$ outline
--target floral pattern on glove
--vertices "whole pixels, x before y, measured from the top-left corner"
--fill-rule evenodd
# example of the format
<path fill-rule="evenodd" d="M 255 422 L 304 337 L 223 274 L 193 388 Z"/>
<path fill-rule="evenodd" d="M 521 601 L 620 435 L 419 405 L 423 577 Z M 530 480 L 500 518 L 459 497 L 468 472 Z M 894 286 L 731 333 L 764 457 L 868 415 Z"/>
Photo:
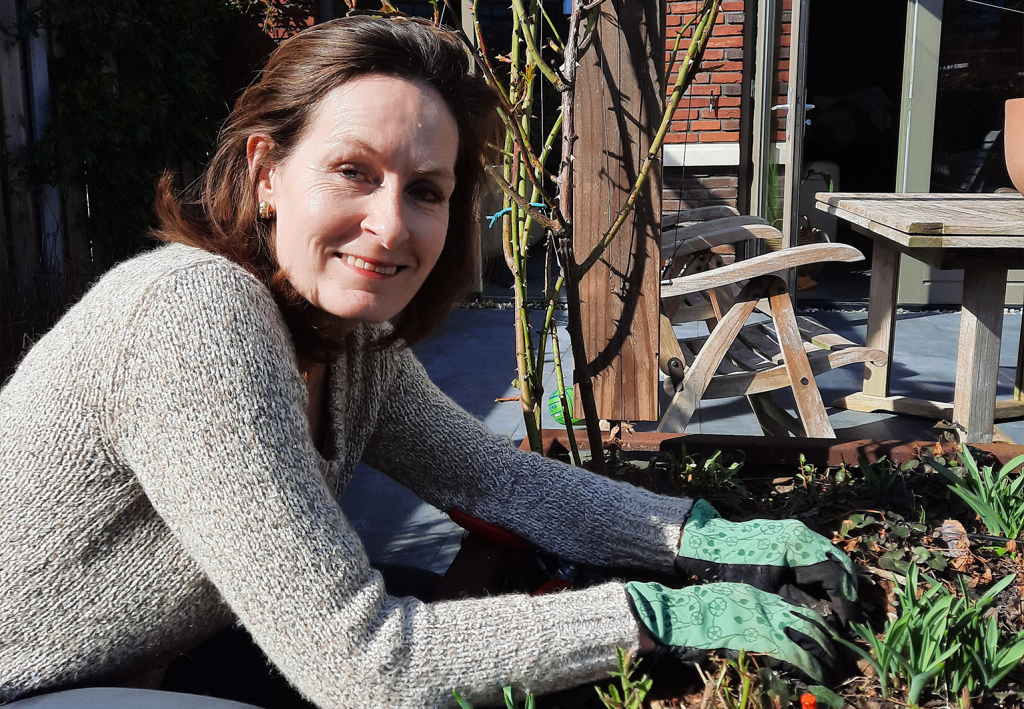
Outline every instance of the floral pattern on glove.
<path fill-rule="evenodd" d="M 676 589 L 671 589 L 656 583 L 627 583 L 626 588 L 633 602 L 638 619 L 661 644 L 671 647 L 704 650 L 731 650 L 765 654 L 796 667 L 816 681 L 823 681 L 822 660 L 831 665 L 837 660 L 834 648 L 822 622 L 813 611 L 787 602 L 778 596 L 758 590 L 745 584 L 720 583 Z M 821 648 L 820 652 L 813 654 L 790 638 L 786 632 L 788 628 L 809 638 Z"/>
<path fill-rule="evenodd" d="M 848 557 L 823 537 L 811 531 L 803 524 L 795 520 L 754 520 L 736 523 L 723 519 L 708 502 L 700 500 L 695 503 L 684 528 L 679 556 L 720 564 L 743 565 L 762 565 L 792 568 L 809 566 L 833 560 L 841 565 L 844 571 L 841 583 L 843 595 L 851 601 L 857 601 L 856 577 L 852 563 Z"/>

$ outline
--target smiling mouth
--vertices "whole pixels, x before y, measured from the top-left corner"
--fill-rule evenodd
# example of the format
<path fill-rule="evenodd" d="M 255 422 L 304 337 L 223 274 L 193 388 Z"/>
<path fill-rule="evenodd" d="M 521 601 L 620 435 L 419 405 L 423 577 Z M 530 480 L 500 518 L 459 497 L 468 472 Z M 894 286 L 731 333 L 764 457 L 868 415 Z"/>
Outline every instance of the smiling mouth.
<path fill-rule="evenodd" d="M 399 270 L 399 266 L 392 265 L 376 264 L 365 261 L 363 259 L 347 254 L 338 254 L 345 262 L 354 267 L 386 276 L 393 275 Z"/>

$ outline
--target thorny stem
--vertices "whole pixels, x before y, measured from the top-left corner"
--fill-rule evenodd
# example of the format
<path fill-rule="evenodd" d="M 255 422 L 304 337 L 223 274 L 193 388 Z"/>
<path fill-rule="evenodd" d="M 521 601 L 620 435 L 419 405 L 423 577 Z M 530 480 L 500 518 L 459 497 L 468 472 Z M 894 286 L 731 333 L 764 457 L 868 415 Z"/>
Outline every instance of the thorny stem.
<path fill-rule="evenodd" d="M 722 0 L 705 0 L 701 11 L 681 30 L 671 54 L 670 72 L 679 48 L 682 33 L 697 23 L 660 127 L 625 206 L 605 236 L 583 264 L 577 265 L 572 245 L 574 168 L 572 154 L 576 139 L 573 98 L 578 55 L 585 50 L 582 39 L 584 15 L 588 17 L 593 30 L 597 24 L 596 12 L 604 0 L 575 1 L 563 50 L 562 70 L 558 73 L 541 58 L 540 35 L 534 32 L 547 17 L 537 0 L 531 0 L 529 16 L 522 0 L 513 0 L 516 38 L 513 43 L 512 79 L 506 93 L 487 57 L 474 0 L 473 17 L 477 48 L 463 32 L 461 38 L 487 81 L 497 88 L 502 101 L 498 112 L 506 128 L 504 175 L 491 167 L 486 169 L 505 194 L 510 213 L 503 221 L 503 243 L 506 259 L 517 281 L 516 292 L 517 321 L 516 334 L 521 400 L 532 449 L 540 451 L 538 392 L 543 391 L 535 377 L 542 368 L 547 333 L 551 332 L 562 406 L 568 412 L 561 367 L 561 360 L 553 324 L 553 313 L 561 287 L 566 288 L 573 359 L 595 472 L 602 472 L 604 461 L 594 392 L 585 351 L 579 289 L 580 278 L 599 260 L 633 208 L 666 135 L 671 118 L 694 75 L 694 70 L 706 47 Z M 530 334 L 529 310 L 526 304 L 525 251 L 530 225 L 535 222 L 546 228 L 556 242 L 562 274 L 551 293 L 535 359 Z M 562 111 L 539 156 L 531 152 L 529 136 L 534 68 L 562 92 Z M 560 127 L 562 135 L 562 160 L 557 178 L 558 202 L 553 201 L 544 191 L 545 163 Z M 519 31 L 526 46 L 527 64 L 520 80 Z M 529 205 L 540 200 L 551 208 L 550 219 Z M 443 0 L 455 13 L 453 0 Z M 524 194 L 532 187 L 530 199 Z"/>
<path fill-rule="evenodd" d="M 555 39 L 559 50 L 564 50 L 564 45 L 553 22 L 541 3 L 541 7 L 540 8 L 543 16 Z"/>
<path fill-rule="evenodd" d="M 512 147 L 512 156 L 504 158 L 504 173 L 501 180 L 506 186 L 504 203 L 510 210 L 503 220 L 503 233 L 507 229 L 509 234 L 508 253 L 514 278 L 515 327 L 519 398 L 528 437 L 532 449 L 537 450 L 541 448 L 537 377 L 534 371 L 532 358 L 533 346 L 531 334 L 524 255 L 522 247 L 523 236 L 520 209 L 527 213 L 532 209 L 523 194 L 528 188 L 523 178 L 531 176 L 532 170 L 522 162 L 532 156 L 515 143 Z M 527 132 L 528 128 L 530 82 L 521 83 L 519 42 L 514 40 L 510 57 L 512 61 L 509 86 L 509 98 L 513 107 L 522 101 L 523 115 L 521 121 Z M 520 123 L 513 112 L 506 123 L 506 146 L 509 138 L 515 139 L 515 133 L 507 129 L 511 125 L 519 129 Z M 521 25 L 519 17 L 513 17 L 513 36 L 517 33 Z M 498 180 L 494 170 L 491 176 Z"/>
<path fill-rule="evenodd" d="M 533 35 L 533 24 L 526 22 L 527 15 L 521 0 L 512 0 L 512 6 L 519 22 L 525 25 L 522 33 L 531 59 L 544 76 L 548 79 L 557 91 L 562 92 L 566 90 L 567 86 L 560 76 L 553 70 L 543 58 Z"/>
<path fill-rule="evenodd" d="M 502 218 L 502 238 L 503 252 L 507 267 L 515 276 L 517 267 L 513 252 L 512 243 L 512 221 L 508 218 Z M 506 176 L 510 178 L 512 167 L 507 162 L 502 166 Z M 503 208 L 507 208 L 511 209 L 511 201 L 506 193 L 503 199 Z M 510 147 L 511 143 L 511 137 L 506 134 L 506 147 Z"/>
<path fill-rule="evenodd" d="M 549 155 L 553 147 L 556 138 L 560 134 L 562 123 L 562 117 L 560 113 L 548 135 L 540 155 L 539 160 L 542 165 L 546 162 Z M 530 203 L 536 202 L 540 197 L 535 189 L 531 196 Z M 532 219 L 532 215 L 528 218 Z"/>
<path fill-rule="evenodd" d="M 544 325 L 542 329 L 543 334 L 538 344 L 537 357 L 538 369 L 542 368 L 546 351 L 547 334 L 551 328 L 555 308 L 557 304 L 558 297 L 564 284 L 564 272 L 557 280 L 552 291 L 547 300 L 548 304 L 545 314 Z"/>
<path fill-rule="evenodd" d="M 597 263 L 628 217 L 648 176 L 651 167 L 658 156 L 673 115 L 685 91 L 695 75 L 694 68 L 698 66 L 711 35 L 715 19 L 722 0 L 708 0 L 702 8 L 706 11 L 695 29 L 686 54 L 680 67 L 668 107 L 663 116 L 661 124 L 645 158 L 637 178 L 625 204 L 610 228 L 579 268 L 581 275 L 587 273 Z"/>
<path fill-rule="evenodd" d="M 592 466 L 595 472 L 604 473 L 604 455 L 598 415 L 585 347 L 579 296 L 579 281 L 573 246 L 573 198 L 574 176 L 573 154 L 576 140 L 574 103 L 577 56 L 582 8 L 580 0 L 574 0 L 565 50 L 562 74 L 571 89 L 561 94 L 562 136 L 562 156 L 558 185 L 559 202 L 557 211 L 563 229 L 556 234 L 567 294 L 568 316 L 568 329 L 571 342 L 575 374 L 574 379 L 579 390 L 592 457 Z"/>
<path fill-rule="evenodd" d="M 510 199 L 514 202 L 516 206 L 531 216 L 533 220 L 547 229 L 558 230 L 559 226 L 558 222 L 550 219 L 541 214 L 534 208 L 530 206 L 530 202 L 516 191 L 514 187 L 496 170 L 491 166 L 485 166 L 485 170 Z"/>
<path fill-rule="evenodd" d="M 513 103 L 503 89 L 486 58 L 481 58 L 481 49 L 474 46 L 465 32 L 459 32 L 459 36 L 470 55 L 483 74 L 486 81 L 497 89 L 501 100 L 501 105 L 498 110 L 499 117 L 510 134 L 517 146 L 530 161 L 536 170 L 536 158 L 529 149 L 529 139 L 521 132 L 521 127 L 514 118 L 516 114 Z M 553 201 L 534 176 L 533 170 L 527 173 L 532 184 L 546 204 L 552 205 Z M 474 23 L 477 30 L 478 40 L 482 39 L 476 14 L 476 8 L 474 5 Z M 544 171 L 542 167 L 537 172 L 542 175 Z M 451 8 L 451 2 L 446 0 L 446 4 Z M 559 228 L 563 227 L 559 222 Z"/>
<path fill-rule="evenodd" d="M 487 82 L 499 92 L 506 105 L 509 103 L 507 91 L 496 78 L 493 67 L 490 62 L 484 38 L 478 17 L 478 0 L 474 0 L 472 8 L 472 15 L 475 35 L 477 42 L 477 48 L 473 48 L 471 43 L 463 42 L 471 49 L 470 53 L 473 57 L 477 65 L 483 69 Z"/>
<path fill-rule="evenodd" d="M 564 422 L 574 466 L 578 466 L 582 464 L 573 426 L 572 413 L 568 401 L 563 374 L 557 330 L 553 325 L 550 330 L 556 379 L 560 401 L 563 413 Z"/>

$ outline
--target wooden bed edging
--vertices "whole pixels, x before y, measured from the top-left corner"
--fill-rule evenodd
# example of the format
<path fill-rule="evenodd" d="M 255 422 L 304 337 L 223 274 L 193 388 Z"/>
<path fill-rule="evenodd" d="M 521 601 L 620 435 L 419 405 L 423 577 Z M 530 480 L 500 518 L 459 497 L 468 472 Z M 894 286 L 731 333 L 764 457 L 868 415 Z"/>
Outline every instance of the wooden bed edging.
<path fill-rule="evenodd" d="M 814 438 L 772 438 L 756 436 L 662 434 L 651 432 L 625 434 L 619 443 L 624 451 L 664 451 L 679 452 L 684 445 L 688 454 L 708 455 L 720 451 L 736 460 L 744 460 L 745 464 L 740 476 L 756 476 L 771 472 L 793 473 L 799 464 L 799 457 L 802 453 L 808 463 L 820 467 L 858 464 L 861 456 L 873 463 L 884 456 L 899 465 L 917 457 L 922 449 L 934 449 L 940 445 L 943 456 L 951 454 L 959 444 L 947 442 L 940 443 L 925 441 L 880 441 L 865 439 L 848 441 Z M 971 444 L 971 447 L 988 452 L 1002 464 L 1024 453 L 1024 446 L 1005 444 Z M 542 433 L 545 454 L 553 457 L 568 445 L 566 431 L 546 429 Z M 577 442 L 582 449 L 589 448 L 585 435 L 577 435 Z M 522 450 L 529 450 L 528 441 L 523 440 Z"/>

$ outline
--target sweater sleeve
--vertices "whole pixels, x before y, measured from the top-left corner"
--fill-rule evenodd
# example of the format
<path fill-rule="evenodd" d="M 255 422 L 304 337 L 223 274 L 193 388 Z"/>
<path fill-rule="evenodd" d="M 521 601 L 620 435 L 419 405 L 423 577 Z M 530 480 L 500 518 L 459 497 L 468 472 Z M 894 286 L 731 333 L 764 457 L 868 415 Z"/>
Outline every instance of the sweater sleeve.
<path fill-rule="evenodd" d="M 363 461 L 391 476 L 443 511 L 454 508 L 515 532 L 542 548 L 574 561 L 607 566 L 629 566 L 671 571 L 678 550 L 681 528 L 692 505 L 691 499 L 666 497 L 534 454 L 514 449 L 507 440 L 497 437 L 434 386 L 413 354 L 406 350 L 399 358 L 393 381 Z"/>
<path fill-rule="evenodd" d="M 602 677 L 615 665 L 615 647 L 636 648 L 638 631 L 621 584 L 610 583 L 582 591 L 537 598 L 509 596 L 431 604 L 386 595 L 380 575 L 369 567 L 365 551 L 324 481 L 307 429 L 304 387 L 294 364 L 294 352 L 276 306 L 264 288 L 240 270 L 208 265 L 166 276 L 149 289 L 114 368 L 107 424 L 111 458 L 135 472 L 150 503 L 274 664 L 308 698 L 323 708 L 453 706 L 453 688 L 472 702 L 496 702 L 504 684 L 540 694 Z"/>

